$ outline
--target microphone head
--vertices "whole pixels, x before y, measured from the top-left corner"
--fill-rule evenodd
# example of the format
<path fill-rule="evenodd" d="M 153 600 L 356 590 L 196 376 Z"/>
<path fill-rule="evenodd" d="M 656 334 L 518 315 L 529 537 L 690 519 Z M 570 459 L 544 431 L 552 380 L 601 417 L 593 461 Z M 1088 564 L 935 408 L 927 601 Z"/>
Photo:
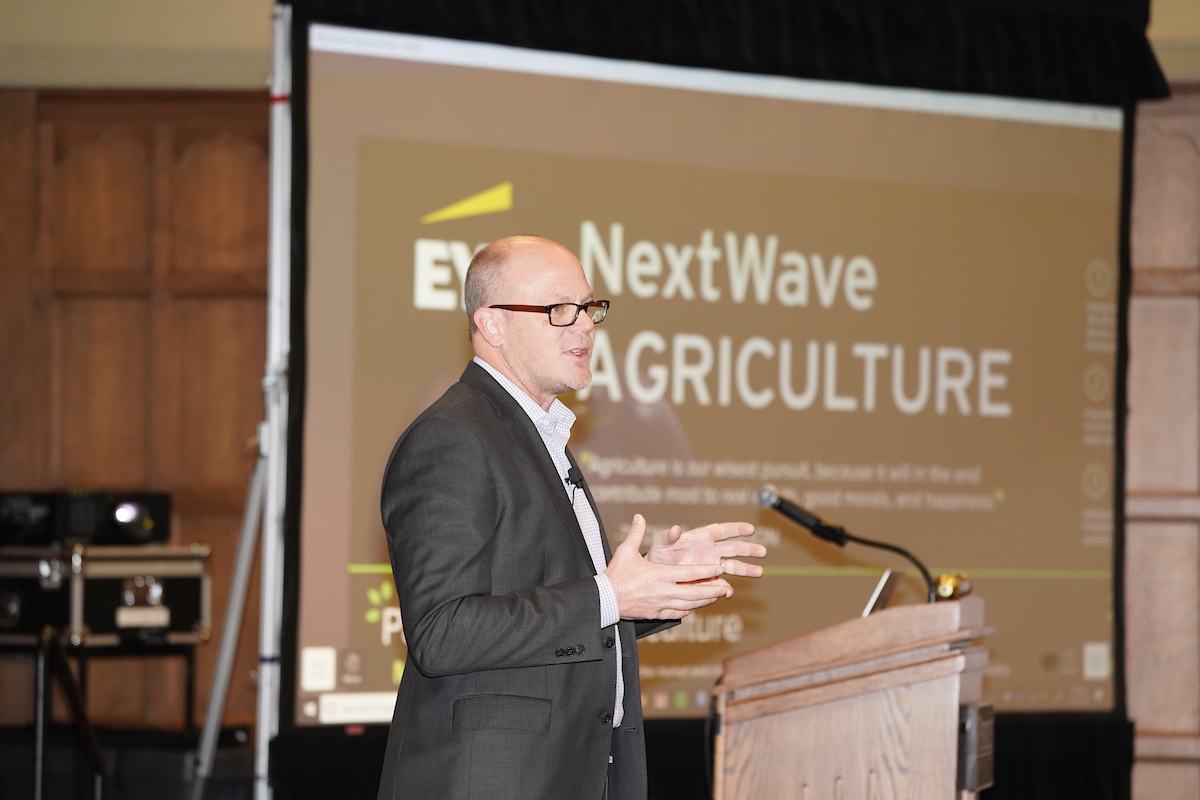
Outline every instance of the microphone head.
<path fill-rule="evenodd" d="M 780 498 L 776 489 L 773 485 L 768 484 L 759 489 L 757 496 L 758 502 L 761 507 L 768 508 L 774 508 L 778 503 Z"/>

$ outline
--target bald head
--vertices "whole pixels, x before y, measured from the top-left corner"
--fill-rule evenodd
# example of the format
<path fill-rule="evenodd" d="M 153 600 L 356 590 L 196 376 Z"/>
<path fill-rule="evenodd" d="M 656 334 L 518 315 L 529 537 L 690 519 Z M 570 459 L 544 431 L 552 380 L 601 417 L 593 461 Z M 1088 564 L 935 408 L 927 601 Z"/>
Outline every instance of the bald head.
<path fill-rule="evenodd" d="M 464 283 L 464 302 L 468 318 L 469 334 L 473 341 L 478 330 L 475 315 L 476 310 L 495 303 L 511 302 L 511 298 L 505 299 L 504 295 L 513 279 L 519 280 L 519 268 L 522 255 L 546 249 L 560 250 L 573 259 L 569 250 L 553 240 L 531 235 L 519 235 L 507 237 L 491 242 L 476 253 L 468 268 Z"/>

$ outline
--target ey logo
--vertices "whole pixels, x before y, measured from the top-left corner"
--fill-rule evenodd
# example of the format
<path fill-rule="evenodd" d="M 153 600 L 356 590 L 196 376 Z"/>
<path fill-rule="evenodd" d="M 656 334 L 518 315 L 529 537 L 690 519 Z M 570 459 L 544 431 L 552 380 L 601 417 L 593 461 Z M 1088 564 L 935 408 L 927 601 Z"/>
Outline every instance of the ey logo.
<path fill-rule="evenodd" d="M 471 259 L 482 243 L 472 248 L 467 242 L 423 237 L 414 242 L 414 266 L 413 271 L 414 287 L 413 304 L 416 309 L 450 311 L 463 309 L 462 286 Z M 421 225 L 509 211 L 513 206 L 513 182 L 505 182 L 420 217 Z"/>
<path fill-rule="evenodd" d="M 505 182 L 420 217 L 420 224 L 427 224 L 507 211 L 513 208 L 513 182 Z"/>
<path fill-rule="evenodd" d="M 367 622 L 373 624 L 380 624 L 380 634 L 381 644 L 385 646 L 391 645 L 393 634 L 399 634 L 401 642 L 405 641 L 403 631 L 400 610 L 398 606 L 389 604 L 396 595 L 391 581 L 384 579 L 378 588 L 371 587 L 367 591 L 367 596 L 371 606 L 365 613 L 364 617 Z"/>

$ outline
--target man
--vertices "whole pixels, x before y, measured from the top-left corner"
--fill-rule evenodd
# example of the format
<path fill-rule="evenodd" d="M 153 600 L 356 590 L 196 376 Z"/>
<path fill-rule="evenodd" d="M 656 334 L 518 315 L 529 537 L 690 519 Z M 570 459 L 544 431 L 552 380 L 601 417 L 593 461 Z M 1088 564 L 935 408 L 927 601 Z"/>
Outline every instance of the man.
<path fill-rule="evenodd" d="M 464 284 L 474 359 L 454 386 L 417 418 L 398 440 L 385 471 L 381 506 L 409 651 L 389 736 L 379 798 L 640 799 L 646 796 L 646 767 L 635 640 L 733 592 L 723 574 L 757 577 L 762 568 L 737 559 L 765 555 L 765 547 L 744 540 L 754 529 L 747 523 L 723 523 L 683 533 L 678 526 L 655 535 L 645 557 L 641 553 L 646 521 L 635 515 L 628 538 L 610 555 L 593 501 L 566 444 L 573 415 L 556 396 L 588 385 L 594 328 L 607 312 L 608 302 L 596 300 L 577 259 L 564 246 L 538 237 L 513 237 L 490 244 L 474 256 Z"/>

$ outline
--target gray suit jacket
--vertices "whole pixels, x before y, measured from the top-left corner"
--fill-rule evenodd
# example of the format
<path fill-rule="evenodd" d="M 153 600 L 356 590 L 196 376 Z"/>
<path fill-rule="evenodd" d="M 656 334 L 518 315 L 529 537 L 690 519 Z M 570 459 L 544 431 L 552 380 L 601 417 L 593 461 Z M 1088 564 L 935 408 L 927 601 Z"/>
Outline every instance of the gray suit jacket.
<path fill-rule="evenodd" d="M 541 798 L 601 798 L 611 753 L 615 762 L 608 795 L 613 800 L 640 800 L 646 796 L 646 766 L 635 639 L 671 624 L 620 622 L 624 653 L 615 652 L 613 627 L 601 629 L 593 565 L 561 479 L 528 415 L 486 371 L 472 362 L 455 385 L 416 419 L 398 440 L 385 471 L 381 506 L 409 652 L 397 698 L 378 795 L 381 800 L 400 798 L 484 798 L 530 800 Z M 618 667 L 623 670 L 625 690 L 624 722 L 613 730 L 611 715 Z"/>

